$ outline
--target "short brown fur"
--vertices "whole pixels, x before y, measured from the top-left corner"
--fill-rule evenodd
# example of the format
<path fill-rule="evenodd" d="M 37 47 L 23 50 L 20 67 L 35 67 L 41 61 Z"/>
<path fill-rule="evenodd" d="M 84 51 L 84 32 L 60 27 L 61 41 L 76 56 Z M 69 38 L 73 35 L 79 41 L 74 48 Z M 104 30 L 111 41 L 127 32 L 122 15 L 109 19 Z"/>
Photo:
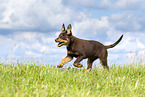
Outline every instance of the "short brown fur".
<path fill-rule="evenodd" d="M 68 26 L 66 31 L 65 28 L 64 24 L 63 23 L 62 30 L 62 31 L 57 39 L 54 40 L 59 43 L 58 46 L 59 47 L 60 47 L 64 45 L 68 46 L 67 47 L 67 55 L 61 62 L 57 67 L 59 68 L 63 67 L 64 64 L 70 61 L 75 57 L 78 58 L 74 61 L 73 65 L 76 67 L 82 67 L 83 65 L 79 63 L 82 61 L 82 60 L 88 58 L 87 64 L 88 66 L 86 72 L 89 72 L 92 68 L 92 64 L 95 60 L 99 58 L 103 67 L 105 68 L 103 69 L 109 70 L 109 67 L 107 63 L 107 58 L 108 54 L 107 49 L 112 48 L 115 46 L 122 40 L 123 36 L 123 35 L 113 44 L 106 46 L 105 47 L 102 43 L 95 41 L 89 40 L 85 40 L 77 38 L 76 37 L 72 35 L 71 28 L 72 28 L 70 23 Z"/>

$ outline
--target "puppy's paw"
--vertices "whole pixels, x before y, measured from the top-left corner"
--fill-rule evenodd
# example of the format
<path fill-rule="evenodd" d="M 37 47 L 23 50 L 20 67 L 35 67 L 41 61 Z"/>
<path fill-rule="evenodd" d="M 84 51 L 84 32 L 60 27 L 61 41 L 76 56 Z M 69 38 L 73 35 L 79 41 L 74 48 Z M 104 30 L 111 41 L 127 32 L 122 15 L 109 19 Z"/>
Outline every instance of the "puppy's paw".
<path fill-rule="evenodd" d="M 79 68 L 84 66 L 81 64 L 74 64 L 75 67 L 78 67 Z"/>
<path fill-rule="evenodd" d="M 63 66 L 64 65 L 61 64 L 57 65 L 57 68 L 62 68 Z"/>
<path fill-rule="evenodd" d="M 86 70 L 85 73 L 92 71 L 91 70 L 91 68 L 90 68 Z"/>
<path fill-rule="evenodd" d="M 78 67 L 83 67 L 83 65 L 81 64 L 79 64 Z"/>

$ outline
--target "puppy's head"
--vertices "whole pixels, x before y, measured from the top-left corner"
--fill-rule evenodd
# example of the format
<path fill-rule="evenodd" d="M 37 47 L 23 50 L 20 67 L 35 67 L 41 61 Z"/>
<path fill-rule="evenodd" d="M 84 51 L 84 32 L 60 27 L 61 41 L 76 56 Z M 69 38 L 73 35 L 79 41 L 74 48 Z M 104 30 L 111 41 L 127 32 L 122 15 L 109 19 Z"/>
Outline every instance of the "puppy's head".
<path fill-rule="evenodd" d="M 55 39 L 55 42 L 58 42 L 58 47 L 60 47 L 64 45 L 68 46 L 70 42 L 70 36 L 72 36 L 71 28 L 72 28 L 70 23 L 68 26 L 66 31 L 65 28 L 64 23 L 62 26 L 62 31 L 59 35 L 58 38 Z"/>

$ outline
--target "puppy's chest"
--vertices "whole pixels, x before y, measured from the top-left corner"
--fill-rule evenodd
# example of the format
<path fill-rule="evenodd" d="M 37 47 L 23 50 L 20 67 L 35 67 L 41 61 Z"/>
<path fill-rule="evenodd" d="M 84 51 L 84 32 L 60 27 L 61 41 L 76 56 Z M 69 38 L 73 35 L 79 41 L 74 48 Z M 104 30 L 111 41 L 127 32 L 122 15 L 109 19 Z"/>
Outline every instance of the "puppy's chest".
<path fill-rule="evenodd" d="M 67 53 L 74 56 L 75 57 L 79 56 L 80 54 L 80 53 L 77 48 L 76 49 L 73 45 L 73 47 L 68 47 L 67 49 Z"/>
<path fill-rule="evenodd" d="M 75 57 L 78 57 L 80 54 L 77 50 L 73 48 L 69 48 L 68 50 L 67 48 L 67 52 L 70 56 L 71 55 Z"/>

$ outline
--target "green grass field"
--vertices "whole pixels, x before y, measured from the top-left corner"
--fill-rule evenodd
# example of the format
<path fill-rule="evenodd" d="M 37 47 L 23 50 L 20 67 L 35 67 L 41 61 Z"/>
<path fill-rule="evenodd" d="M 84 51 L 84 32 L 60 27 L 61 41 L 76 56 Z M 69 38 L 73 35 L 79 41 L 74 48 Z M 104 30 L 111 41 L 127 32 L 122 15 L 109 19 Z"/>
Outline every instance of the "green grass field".
<path fill-rule="evenodd" d="M 93 68 L 92 72 L 86 73 L 85 74 L 85 69 L 70 68 L 58 69 L 56 67 L 42 66 L 37 66 L 32 64 L 22 65 L 24 64 L 14 65 L 3 65 L 1 62 L 0 67 L 0 97 L 92 97 L 117 96 L 126 97 L 131 96 L 129 97 L 145 96 L 145 66 L 139 65 L 139 63 L 136 67 L 135 65 L 119 66 L 110 67 L 110 71 L 108 72 L 104 70 L 104 69 L 100 67 L 98 68 Z"/>

